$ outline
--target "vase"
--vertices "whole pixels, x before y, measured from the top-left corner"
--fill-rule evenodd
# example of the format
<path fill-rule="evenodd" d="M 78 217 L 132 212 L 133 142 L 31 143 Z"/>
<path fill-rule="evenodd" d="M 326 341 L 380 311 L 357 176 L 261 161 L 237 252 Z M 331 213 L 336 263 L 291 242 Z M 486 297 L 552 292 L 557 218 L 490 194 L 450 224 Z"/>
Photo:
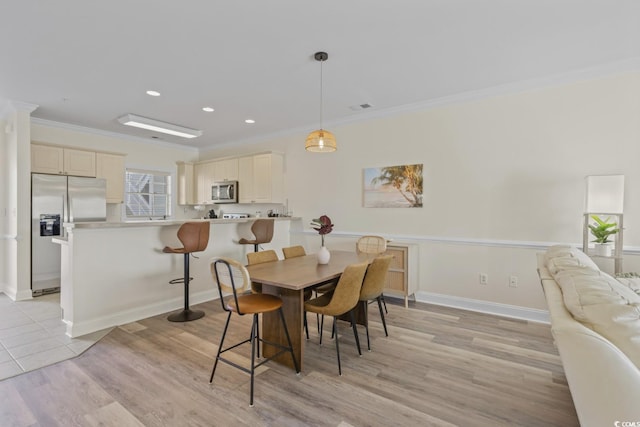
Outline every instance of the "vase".
<path fill-rule="evenodd" d="M 599 256 L 610 257 L 612 254 L 612 245 L 609 243 L 605 243 L 601 244 L 595 244 L 595 254 Z"/>
<path fill-rule="evenodd" d="M 319 264 L 328 264 L 330 259 L 330 253 L 326 247 L 322 246 L 317 254 L 318 265 Z"/>

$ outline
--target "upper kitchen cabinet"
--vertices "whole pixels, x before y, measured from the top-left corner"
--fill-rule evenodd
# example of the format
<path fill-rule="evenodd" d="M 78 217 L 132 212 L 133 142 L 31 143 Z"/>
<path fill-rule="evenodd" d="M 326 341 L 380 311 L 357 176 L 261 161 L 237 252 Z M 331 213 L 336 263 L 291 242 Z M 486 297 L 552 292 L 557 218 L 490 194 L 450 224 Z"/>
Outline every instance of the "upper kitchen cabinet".
<path fill-rule="evenodd" d="M 96 176 L 96 152 L 44 145 L 31 144 L 31 168 L 32 172 L 49 174 L 68 175 L 92 177 Z"/>
<path fill-rule="evenodd" d="M 106 179 L 106 193 L 107 203 L 124 203 L 125 174 L 125 158 L 123 155 L 103 153 L 96 153 L 96 177 Z"/>
<path fill-rule="evenodd" d="M 197 163 L 194 167 L 194 181 L 196 185 L 196 197 L 195 204 L 209 204 L 213 203 L 212 200 L 211 187 L 214 181 L 215 167 L 215 162 L 206 162 L 204 163 Z"/>
<path fill-rule="evenodd" d="M 196 198 L 195 183 L 194 170 L 195 168 L 193 163 L 179 161 L 181 162 L 177 162 L 177 205 L 192 205 L 196 204 Z"/>
<path fill-rule="evenodd" d="M 214 162 L 214 182 L 231 181 L 237 181 L 239 176 L 239 162 L 238 158 L 230 158 L 232 159 L 219 160 Z"/>
<path fill-rule="evenodd" d="M 268 154 L 261 154 L 248 157 L 243 157 L 239 159 L 238 173 L 239 188 L 238 190 L 240 203 L 284 203 L 284 168 L 283 155 L 278 153 L 270 153 Z"/>

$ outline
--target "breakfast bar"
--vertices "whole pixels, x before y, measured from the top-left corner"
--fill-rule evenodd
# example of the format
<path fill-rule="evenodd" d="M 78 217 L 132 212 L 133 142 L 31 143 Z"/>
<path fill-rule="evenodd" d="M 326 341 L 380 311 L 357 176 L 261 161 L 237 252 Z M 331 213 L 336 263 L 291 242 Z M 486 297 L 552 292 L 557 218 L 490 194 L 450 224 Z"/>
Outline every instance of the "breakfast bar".
<path fill-rule="evenodd" d="M 187 220 L 177 221 L 146 221 L 111 223 L 65 223 L 66 238 L 53 239 L 61 246 L 61 280 L 60 301 L 68 336 L 74 337 L 179 309 L 183 303 L 183 286 L 169 284 L 169 280 L 181 277 L 183 273 L 183 257 L 161 252 L 165 246 L 178 246 L 177 231 L 181 224 L 190 221 L 211 221 L 209 244 L 205 251 L 196 253 L 191 260 L 190 276 L 194 279 L 190 284 L 190 300 L 193 305 L 217 298 L 218 294 L 213 285 L 210 272 L 209 261 L 213 256 L 226 256 L 245 262 L 247 246 L 236 244 L 240 237 L 250 236 L 250 228 L 254 218 L 236 219 Z M 300 218 L 276 218 L 273 239 L 269 247 L 288 247 L 290 224 Z"/>

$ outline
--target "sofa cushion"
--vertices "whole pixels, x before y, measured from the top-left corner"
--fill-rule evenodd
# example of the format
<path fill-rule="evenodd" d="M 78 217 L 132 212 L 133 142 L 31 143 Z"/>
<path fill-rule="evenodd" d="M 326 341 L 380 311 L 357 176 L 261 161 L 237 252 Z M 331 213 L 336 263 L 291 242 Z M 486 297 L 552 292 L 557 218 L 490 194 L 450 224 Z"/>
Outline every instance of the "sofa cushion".
<path fill-rule="evenodd" d="M 618 347 L 640 370 L 640 296 L 631 289 L 604 272 L 582 267 L 573 267 L 553 274 L 555 280 L 561 288 L 565 306 L 574 318 L 586 326 L 598 333 Z"/>
<path fill-rule="evenodd" d="M 598 266 L 582 251 L 574 247 L 567 245 L 556 245 L 551 247 L 546 251 L 545 256 L 546 266 L 550 273 L 552 274 L 569 269 L 586 269 L 599 271 Z"/>

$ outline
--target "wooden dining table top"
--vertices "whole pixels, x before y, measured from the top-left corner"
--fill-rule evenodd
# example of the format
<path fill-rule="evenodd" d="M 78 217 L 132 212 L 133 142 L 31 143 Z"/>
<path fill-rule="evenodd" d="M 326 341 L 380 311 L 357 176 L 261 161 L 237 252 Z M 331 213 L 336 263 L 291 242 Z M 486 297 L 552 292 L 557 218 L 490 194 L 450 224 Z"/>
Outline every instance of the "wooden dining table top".
<path fill-rule="evenodd" d="M 359 254 L 353 251 L 332 250 L 329 264 L 318 264 L 317 255 L 313 254 L 281 260 L 251 265 L 247 267 L 251 280 L 255 282 L 295 290 L 299 290 L 325 282 L 339 277 L 348 265 L 363 262 L 371 262 L 376 255 L 361 253 Z"/>

